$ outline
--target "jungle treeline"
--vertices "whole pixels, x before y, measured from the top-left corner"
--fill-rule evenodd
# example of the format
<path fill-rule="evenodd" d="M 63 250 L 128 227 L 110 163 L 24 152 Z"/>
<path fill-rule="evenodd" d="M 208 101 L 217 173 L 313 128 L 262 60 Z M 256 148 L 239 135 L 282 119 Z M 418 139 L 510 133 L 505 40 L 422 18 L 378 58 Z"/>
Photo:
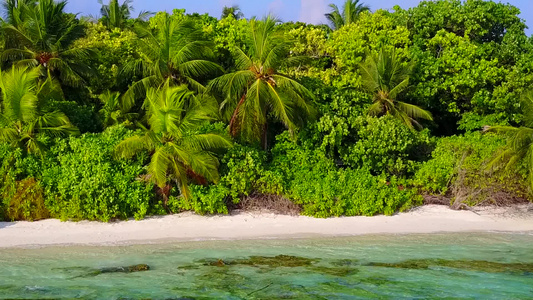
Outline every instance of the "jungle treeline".
<path fill-rule="evenodd" d="M 77 15 L 65 12 L 66 1 L 44 0 L 4 0 L 0 34 L 0 220 L 37 220 L 47 218 L 108 221 L 190 211 L 202 214 L 224 214 L 233 209 L 268 209 L 283 213 L 297 213 L 318 217 L 390 214 L 426 203 L 440 203 L 459 209 L 478 205 L 528 203 L 533 183 L 533 39 L 526 34 L 527 28 L 518 8 L 508 4 L 477 0 L 448 0 L 424 1 L 408 10 L 397 6 L 390 11 L 372 8 L 357 0 L 347 0 L 342 6 L 330 5 L 328 24 L 318 25 L 282 21 L 271 15 L 255 17 L 244 15 L 238 6 L 224 8 L 218 17 L 175 9 L 172 13 L 143 11 L 135 15 L 132 0 L 102 2 L 100 16 Z"/>

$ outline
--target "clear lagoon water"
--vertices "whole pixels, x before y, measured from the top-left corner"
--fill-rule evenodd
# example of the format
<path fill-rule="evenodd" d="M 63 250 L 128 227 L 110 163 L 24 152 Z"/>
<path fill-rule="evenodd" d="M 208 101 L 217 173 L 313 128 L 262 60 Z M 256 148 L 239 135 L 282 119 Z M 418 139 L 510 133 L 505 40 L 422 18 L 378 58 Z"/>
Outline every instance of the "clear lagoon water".
<path fill-rule="evenodd" d="M 343 238 L 276 240 L 179 242 L 162 244 L 103 247 L 53 247 L 30 249 L 0 249 L 0 299 L 425 299 L 429 298 L 466 299 L 533 299 L 533 233 L 514 234 L 486 233 L 479 234 L 384 235 Z"/>

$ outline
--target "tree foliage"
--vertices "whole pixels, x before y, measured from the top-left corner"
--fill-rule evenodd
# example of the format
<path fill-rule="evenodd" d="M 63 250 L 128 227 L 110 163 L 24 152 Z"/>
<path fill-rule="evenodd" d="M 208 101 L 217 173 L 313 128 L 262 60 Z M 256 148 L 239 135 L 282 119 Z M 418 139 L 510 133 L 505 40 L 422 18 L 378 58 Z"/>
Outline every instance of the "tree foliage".
<path fill-rule="evenodd" d="M 48 216 L 65 219 L 111 220 L 189 210 L 202 214 L 227 213 L 233 208 L 284 206 L 314 217 L 389 214 L 420 204 L 422 199 L 452 203 L 454 208 L 489 203 L 513 203 L 531 198 L 532 134 L 533 40 L 527 33 L 519 9 L 509 4 L 478 0 L 447 0 L 423 1 L 413 8 L 370 11 L 361 1 L 346 0 L 342 8 L 332 5 L 327 17 L 332 26 L 280 21 L 272 17 L 245 19 L 239 7 L 226 7 L 221 18 L 178 9 L 133 17 L 132 0 L 102 0 L 101 20 L 65 13 L 65 0 L 4 0 L 0 42 L 0 218 L 36 220 Z"/>
<path fill-rule="evenodd" d="M 361 70 L 363 86 L 367 91 L 373 94 L 373 103 L 369 109 L 369 115 L 391 115 L 399 119 L 406 125 L 411 128 L 415 125 L 421 126 L 416 120 L 418 118 L 432 120 L 431 113 L 411 104 L 397 100 L 403 92 L 408 88 L 411 71 L 411 65 L 409 62 L 403 63 L 399 59 L 394 50 L 390 52 L 382 50 L 378 56 L 370 56 L 361 66 Z"/>
<path fill-rule="evenodd" d="M 218 182 L 219 178 L 218 168 L 219 164 L 218 160 L 212 151 L 223 149 L 230 147 L 232 143 L 223 136 L 212 133 L 199 133 L 198 129 L 207 121 L 211 120 L 216 107 L 212 99 L 206 96 L 196 96 L 184 86 L 171 86 L 169 78 L 164 85 L 157 89 L 153 88 L 148 91 L 145 103 L 149 128 L 144 131 L 142 135 L 136 135 L 121 142 L 116 148 L 117 156 L 125 158 L 130 158 L 141 151 L 145 150 L 151 153 L 151 159 L 148 168 L 148 180 L 157 185 L 160 189 L 169 188 L 170 182 L 175 182 L 186 199 L 191 197 L 188 185 L 191 178 L 200 180 L 200 182 Z"/>
<path fill-rule="evenodd" d="M 334 29 L 339 29 L 344 26 L 350 24 L 357 22 L 361 13 L 370 10 L 369 6 L 362 3 L 358 0 L 345 0 L 341 11 L 336 4 L 330 4 L 331 12 L 325 15 L 329 22 L 330 22 L 330 26 Z"/>
<path fill-rule="evenodd" d="M 222 19 L 230 17 L 235 18 L 233 19 L 238 20 L 244 18 L 244 14 L 243 13 L 238 5 L 234 5 L 230 7 L 226 6 L 223 7 L 221 18 L 223 18 Z"/>
<path fill-rule="evenodd" d="M 10 144 L 15 147 L 19 147 L 31 153 L 42 155 L 46 148 L 46 138 L 76 134 L 78 131 L 70 122 L 68 118 L 61 112 L 57 111 L 45 111 L 46 102 L 61 95 L 56 82 L 49 77 L 43 82 L 38 81 L 40 73 L 38 69 L 32 69 L 12 67 L 10 71 L 6 71 L 0 72 L 0 87 L 2 98 L 2 103 L 0 111 L 0 141 Z"/>
<path fill-rule="evenodd" d="M 160 13 L 150 20 L 150 27 L 137 26 L 136 31 L 140 39 L 137 44 L 139 54 L 137 58 L 123 66 L 122 75 L 126 78 L 133 78 L 138 75 L 141 79 L 134 82 L 123 97 L 123 106 L 127 109 L 133 107 L 136 98 L 142 98 L 146 95 L 146 91 L 151 88 L 157 88 L 167 81 L 175 85 L 186 84 L 194 90 L 201 92 L 205 90 L 202 81 L 207 79 L 211 75 L 221 71 L 220 67 L 214 60 L 213 53 L 210 42 L 204 36 L 201 30 L 190 20 L 178 14 Z"/>
<path fill-rule="evenodd" d="M 141 11 L 138 16 L 135 20 L 131 20 L 131 14 L 134 8 L 132 7 L 133 0 L 124 0 L 121 5 L 118 0 L 109 0 L 109 4 L 104 4 L 102 0 L 97 1 L 102 5 L 100 11 L 102 16 L 100 20 L 107 28 L 111 29 L 118 28 L 122 29 L 126 27 L 135 24 L 129 21 L 146 21 L 153 13 L 145 11 Z"/>
<path fill-rule="evenodd" d="M 302 126 L 308 118 L 313 116 L 314 110 L 310 102 L 313 96 L 304 86 L 294 79 L 280 72 L 280 69 L 299 61 L 301 59 L 289 56 L 290 42 L 283 33 L 277 31 L 276 20 L 271 17 L 267 17 L 261 21 L 251 20 L 246 42 L 247 46 L 246 50 L 234 48 L 233 53 L 236 64 L 237 71 L 224 75 L 213 80 L 210 85 L 211 90 L 220 93 L 224 99 L 221 105 L 221 111 L 229 121 L 230 131 L 233 136 L 241 135 L 247 141 L 252 141 L 262 140 L 266 145 L 266 126 L 270 115 L 282 123 L 292 132 Z"/>
<path fill-rule="evenodd" d="M 523 95 L 522 100 L 524 115 L 524 121 L 523 126 L 519 127 L 503 126 L 491 126 L 486 128 L 485 130 L 502 134 L 508 137 L 508 141 L 507 146 L 491 161 L 491 166 L 498 166 L 498 164 L 504 164 L 507 170 L 514 168 L 518 164 L 522 163 L 527 166 L 528 184 L 531 190 L 533 190 L 533 91 L 529 91 Z"/>
<path fill-rule="evenodd" d="M 43 75 L 49 72 L 60 80 L 64 84 L 76 87 L 81 87 L 86 83 L 85 79 L 91 74 L 90 69 L 85 65 L 80 63 L 82 58 L 92 55 L 91 51 L 86 48 L 72 47 L 73 43 L 84 34 L 83 27 L 75 15 L 64 13 L 67 1 L 41 0 L 36 3 L 31 1 L 24 2 L 10 1 L 5 2 L 5 6 L 9 6 L 8 11 L 12 11 L 9 15 L 8 22 L 2 25 L 2 31 L 6 39 L 6 48 L 3 52 L 1 58 L 4 63 L 15 63 L 19 66 L 26 66 L 41 67 Z"/>

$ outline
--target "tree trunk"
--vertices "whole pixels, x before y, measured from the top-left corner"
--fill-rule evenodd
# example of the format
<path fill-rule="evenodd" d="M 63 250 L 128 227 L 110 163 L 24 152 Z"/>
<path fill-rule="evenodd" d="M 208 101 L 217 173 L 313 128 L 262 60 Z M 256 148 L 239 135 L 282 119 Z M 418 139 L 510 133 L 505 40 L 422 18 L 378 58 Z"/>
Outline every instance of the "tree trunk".
<path fill-rule="evenodd" d="M 232 116 L 229 126 L 231 135 L 234 137 L 237 135 L 238 129 L 236 128 L 237 116 L 239 111 L 241 107 L 244 103 L 246 98 L 246 94 L 244 94 L 238 104 Z"/>
<path fill-rule="evenodd" d="M 262 139 L 264 151 L 268 149 L 268 122 L 265 122 L 263 129 L 263 134 Z"/>

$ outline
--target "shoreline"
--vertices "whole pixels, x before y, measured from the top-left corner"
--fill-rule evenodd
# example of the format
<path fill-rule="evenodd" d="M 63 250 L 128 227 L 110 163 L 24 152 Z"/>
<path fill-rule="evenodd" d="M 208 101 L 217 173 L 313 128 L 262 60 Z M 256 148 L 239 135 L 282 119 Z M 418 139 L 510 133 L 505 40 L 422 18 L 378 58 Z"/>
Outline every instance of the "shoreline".
<path fill-rule="evenodd" d="M 383 234 L 419 234 L 442 233 L 487 232 L 533 232 L 533 204 L 503 208 L 495 207 L 480 208 L 473 211 L 454 211 L 445 206 L 431 205 L 423 206 L 404 213 L 400 213 L 390 217 L 385 216 L 365 217 L 347 217 L 324 219 L 319 219 L 301 216 L 290 216 L 256 212 L 240 212 L 225 216 L 201 216 L 191 213 L 187 213 L 158 217 L 152 217 L 139 221 L 123 221 L 111 223 L 105 223 L 84 221 L 80 222 L 63 222 L 53 219 L 34 222 L 0 222 L 0 248 L 14 248 L 60 246 L 118 246 L 142 244 L 155 244 L 166 243 L 170 241 L 183 242 L 218 240 L 294 239 L 299 238 L 328 237 L 344 237 Z"/>

